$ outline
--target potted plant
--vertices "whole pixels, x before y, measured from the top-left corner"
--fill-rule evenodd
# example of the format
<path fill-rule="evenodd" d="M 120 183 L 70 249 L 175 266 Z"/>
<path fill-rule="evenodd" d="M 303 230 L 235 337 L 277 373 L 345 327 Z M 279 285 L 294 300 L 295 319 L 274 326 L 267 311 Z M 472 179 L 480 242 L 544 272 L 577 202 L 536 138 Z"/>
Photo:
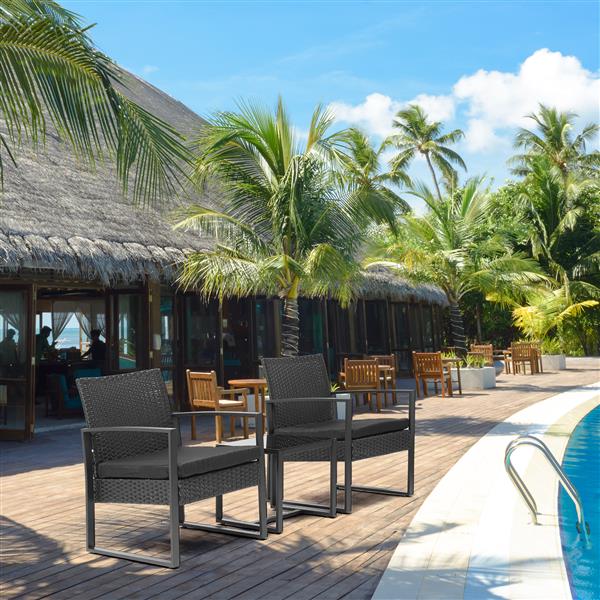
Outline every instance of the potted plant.
<path fill-rule="evenodd" d="M 476 390 L 496 388 L 496 370 L 494 366 L 485 366 L 485 357 L 478 355 L 467 355 L 462 363 L 461 370 L 461 381 L 463 390 Z"/>
<path fill-rule="evenodd" d="M 542 359 L 542 366 L 544 371 L 554 371 L 566 369 L 566 359 L 561 347 L 560 340 L 556 338 L 544 338 L 541 343 Z"/>

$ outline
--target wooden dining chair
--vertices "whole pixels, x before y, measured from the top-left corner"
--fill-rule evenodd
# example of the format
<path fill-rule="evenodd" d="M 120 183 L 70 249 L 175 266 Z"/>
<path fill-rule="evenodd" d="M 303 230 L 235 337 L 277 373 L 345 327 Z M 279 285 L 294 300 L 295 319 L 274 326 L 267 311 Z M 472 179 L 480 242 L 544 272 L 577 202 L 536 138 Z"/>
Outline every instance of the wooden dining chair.
<path fill-rule="evenodd" d="M 377 360 L 358 360 L 345 358 L 344 363 L 344 371 L 341 379 L 347 391 L 361 393 L 367 397 L 371 410 L 373 410 L 373 390 L 375 390 L 375 403 L 377 412 L 381 411 L 381 401 L 379 392 L 381 388 L 379 372 L 379 365 Z"/>
<path fill-rule="evenodd" d="M 387 405 L 388 390 L 394 390 L 396 387 L 396 379 L 397 375 L 395 354 L 387 355 L 365 355 L 365 359 L 376 360 L 380 366 L 385 367 L 385 371 L 380 369 L 380 381 L 383 385 L 384 391 L 384 405 Z M 396 390 L 390 393 L 390 395 L 393 404 L 397 403 L 398 399 Z"/>
<path fill-rule="evenodd" d="M 442 397 L 448 396 L 453 396 L 451 371 L 450 365 L 443 365 L 441 352 L 435 352 L 431 353 L 425 352 L 413 352 L 413 368 L 417 393 L 419 396 L 419 385 L 421 384 L 424 396 L 428 396 L 427 389 L 427 384 L 428 380 L 433 380 L 436 394 L 438 393 L 437 381 L 440 381 Z"/>
<path fill-rule="evenodd" d="M 248 390 L 244 388 L 225 390 L 217 385 L 216 371 L 204 372 L 194 372 L 188 369 L 186 373 L 190 410 L 212 410 L 217 411 L 221 410 L 247 412 L 247 398 Z M 216 416 L 216 443 L 221 443 L 223 436 L 223 425 L 221 416 Z M 196 418 L 191 417 L 191 438 L 196 440 Z M 248 416 L 243 418 L 243 426 L 244 438 L 249 438 L 248 425 Z M 235 417 L 230 416 L 230 435 L 235 436 Z"/>
<path fill-rule="evenodd" d="M 537 351 L 530 342 L 516 342 L 511 345 L 511 351 L 510 351 L 513 374 L 521 373 L 520 372 L 522 364 L 523 370 L 523 374 L 526 374 L 526 365 L 529 364 L 531 376 L 539 370 Z"/>
<path fill-rule="evenodd" d="M 470 353 L 482 355 L 484 356 L 486 366 L 494 366 L 494 353 L 492 344 L 471 344 L 470 349 Z"/>

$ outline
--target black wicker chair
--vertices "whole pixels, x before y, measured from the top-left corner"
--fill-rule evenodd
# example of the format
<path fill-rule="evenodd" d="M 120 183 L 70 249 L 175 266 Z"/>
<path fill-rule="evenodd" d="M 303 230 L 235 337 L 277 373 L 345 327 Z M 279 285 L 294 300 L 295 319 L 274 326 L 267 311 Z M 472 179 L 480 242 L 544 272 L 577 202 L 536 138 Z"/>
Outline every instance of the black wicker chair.
<path fill-rule="evenodd" d="M 264 539 L 267 535 L 266 494 L 262 424 L 259 414 L 221 411 L 173 413 L 160 369 L 103 377 L 81 378 L 76 381 L 83 405 L 87 426 L 82 432 L 86 486 L 86 545 L 89 552 L 173 568 L 179 567 L 179 527 Z M 95 541 L 95 503 L 122 503 L 168 505 L 171 543 L 170 560 L 97 547 Z M 232 447 L 181 446 L 178 417 L 218 414 L 239 416 L 243 414 L 255 417 L 257 425 L 256 447 Z M 223 525 L 223 494 L 253 486 L 258 486 L 259 523 L 238 522 L 237 528 Z M 184 521 L 184 505 L 211 497 L 216 498 L 216 525 L 190 523 Z"/>
<path fill-rule="evenodd" d="M 269 391 L 269 400 L 267 404 L 267 418 L 268 436 L 274 436 L 277 445 L 296 444 L 299 440 L 329 437 L 335 437 L 338 442 L 338 461 L 344 461 L 344 485 L 337 488 L 344 490 L 344 507 L 339 511 L 349 513 L 352 509 L 352 491 L 402 496 L 412 496 L 414 488 L 415 400 L 415 390 L 392 390 L 408 395 L 408 418 L 394 418 L 352 419 L 352 399 L 342 400 L 332 396 L 330 383 L 325 363 L 321 354 L 286 358 L 264 358 L 263 362 Z M 394 453 L 400 451 L 408 451 L 407 490 L 352 485 L 352 461 Z M 345 420 L 337 419 L 337 405 L 340 401 L 345 403 Z M 301 456 L 293 460 L 307 460 Z M 328 460 L 324 457 L 312 460 Z"/>

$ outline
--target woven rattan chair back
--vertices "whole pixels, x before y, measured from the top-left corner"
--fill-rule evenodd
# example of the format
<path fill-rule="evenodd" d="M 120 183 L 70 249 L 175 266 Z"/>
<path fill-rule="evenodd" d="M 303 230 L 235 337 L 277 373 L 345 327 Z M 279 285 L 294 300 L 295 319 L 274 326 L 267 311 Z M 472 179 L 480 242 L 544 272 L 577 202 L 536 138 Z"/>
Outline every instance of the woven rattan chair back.
<path fill-rule="evenodd" d="M 471 344 L 471 352 L 484 355 L 485 362 L 487 366 L 493 366 L 493 344 Z"/>
<path fill-rule="evenodd" d="M 80 378 L 76 380 L 88 428 L 126 426 L 175 427 L 172 411 L 165 384 L 159 369 L 153 369 L 144 371 L 100 377 Z M 94 459 L 97 463 L 108 460 L 152 452 L 166 449 L 168 445 L 165 434 L 145 433 L 129 433 L 125 435 L 118 433 L 103 433 L 93 435 Z"/>
<path fill-rule="evenodd" d="M 378 363 L 377 359 L 361 360 L 350 359 L 346 358 L 344 362 L 345 384 L 346 389 L 351 390 L 369 389 L 373 390 L 379 387 L 379 374 Z"/>
<path fill-rule="evenodd" d="M 420 352 L 413 352 L 413 367 L 415 376 L 433 377 L 432 376 L 440 377 L 443 372 L 443 365 L 440 351 L 431 353 L 427 352 L 422 353 Z"/>
<path fill-rule="evenodd" d="M 220 396 L 217 381 L 216 371 L 204 372 L 194 372 L 190 370 L 186 370 L 186 374 L 188 393 L 188 398 L 190 409 L 208 409 L 217 410 Z"/>
<path fill-rule="evenodd" d="M 293 398 L 322 398 L 331 396 L 331 385 L 324 360 L 321 354 L 294 357 L 272 358 L 263 358 L 264 369 L 270 398 L 274 400 L 283 400 Z M 272 421 L 268 424 L 271 429 L 293 425 L 331 420 L 335 418 L 333 403 L 326 402 L 302 403 L 279 403 L 272 413 Z"/>

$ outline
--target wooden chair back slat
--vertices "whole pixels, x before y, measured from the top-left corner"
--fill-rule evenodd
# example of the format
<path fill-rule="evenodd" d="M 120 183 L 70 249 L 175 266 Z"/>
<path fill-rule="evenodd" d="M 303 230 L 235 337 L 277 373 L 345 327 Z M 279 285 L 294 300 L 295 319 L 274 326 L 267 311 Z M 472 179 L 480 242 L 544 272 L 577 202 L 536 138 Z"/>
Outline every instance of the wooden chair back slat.
<path fill-rule="evenodd" d="M 414 373 L 417 375 L 439 375 L 443 370 L 442 358 L 440 352 L 427 353 L 413 352 Z"/>
<path fill-rule="evenodd" d="M 389 355 L 365 355 L 365 360 L 376 360 L 380 366 L 381 365 L 389 366 L 395 369 L 396 367 L 396 358 L 394 353 Z"/>
<path fill-rule="evenodd" d="M 493 366 L 493 344 L 471 344 L 471 352 L 483 355 L 487 366 Z"/>
<path fill-rule="evenodd" d="M 187 369 L 186 374 L 187 379 L 189 404 L 192 409 L 201 408 L 208 408 L 217 410 L 220 395 L 217 383 L 216 371 L 204 372 L 193 372 Z"/>
<path fill-rule="evenodd" d="M 359 387 L 375 389 L 379 386 L 379 372 L 377 360 L 358 360 L 346 358 L 344 362 L 345 384 L 348 389 Z"/>

